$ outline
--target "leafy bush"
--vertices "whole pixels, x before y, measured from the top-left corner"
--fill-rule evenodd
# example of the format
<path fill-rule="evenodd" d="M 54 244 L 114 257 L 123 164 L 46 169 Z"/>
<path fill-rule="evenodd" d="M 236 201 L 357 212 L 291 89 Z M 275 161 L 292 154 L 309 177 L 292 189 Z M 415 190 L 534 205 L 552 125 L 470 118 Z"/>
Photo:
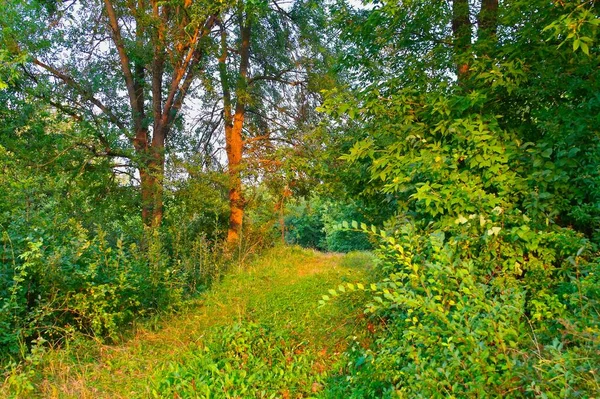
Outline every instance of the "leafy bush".
<path fill-rule="evenodd" d="M 3 238 L 3 258 L 11 263 L 5 263 L 5 277 L 2 282 L 2 290 L 9 293 L 2 303 L 0 317 L 2 321 L 2 344 L 6 353 L 17 354 L 23 350 L 20 346 L 42 336 L 49 340 L 60 338 L 76 329 L 99 336 L 116 336 L 117 328 L 131 319 L 132 314 L 140 307 L 144 287 L 138 287 L 141 271 L 145 266 L 136 254 L 135 248 L 126 248 L 122 241 L 118 241 L 113 249 L 107 242 L 105 234 L 100 230 L 96 236 L 92 236 L 76 222 L 71 221 L 69 225 L 63 226 L 52 234 L 38 230 L 35 235 L 15 242 L 6 231 Z M 18 235 L 12 229 L 13 236 Z"/>
<path fill-rule="evenodd" d="M 313 202 L 312 207 L 310 202 L 303 199 L 292 205 L 288 206 L 288 214 L 285 219 L 286 231 L 286 242 L 299 245 L 306 248 L 313 248 L 321 250 L 326 250 L 324 225 L 321 204 Z"/>
<path fill-rule="evenodd" d="M 377 397 L 395 394 L 408 397 L 463 397 L 480 396 L 484 392 L 491 397 L 504 396 L 586 397 L 596 391 L 599 382 L 600 357 L 596 349 L 600 343 L 600 289 L 597 258 L 590 258 L 588 241 L 568 230 L 531 233 L 539 245 L 524 261 L 518 252 L 532 244 L 517 238 L 520 230 L 496 234 L 474 217 L 464 224 L 458 223 L 447 232 L 431 231 L 427 233 L 412 224 L 406 224 L 392 235 L 381 233 L 378 254 L 387 277 L 369 287 L 358 286 L 372 293 L 372 301 L 366 310 L 385 323 L 385 331 L 373 349 L 359 352 L 353 365 L 353 383 L 348 386 L 347 395 Z"/>
<path fill-rule="evenodd" d="M 0 250 L 1 268 L 0 291 L 4 294 L 0 303 L 0 343 L 5 354 L 17 355 L 23 352 L 23 346 L 40 336 L 50 341 L 62 340 L 67 335 L 79 331 L 101 338 L 117 339 L 122 328 L 136 316 L 141 316 L 176 306 L 186 297 L 204 289 L 210 281 L 221 274 L 219 256 L 212 244 L 200 235 L 190 242 L 174 234 L 170 235 L 172 256 L 168 256 L 164 248 L 157 243 L 164 242 L 168 231 L 147 231 L 143 242 L 149 243 L 143 251 L 135 241 L 118 238 L 114 241 L 100 228 L 90 232 L 72 218 L 65 224 L 54 225 L 52 231 L 37 228 L 32 230 L 14 221 L 4 233 Z"/>
<path fill-rule="evenodd" d="M 385 225 L 378 254 L 384 279 L 365 289 L 373 294 L 368 310 L 385 324 L 386 330 L 372 349 L 364 351 L 353 366 L 355 387 L 348 387 L 349 395 L 365 391 L 369 396 L 435 397 L 593 397 L 600 387 L 600 303 L 598 295 L 598 236 L 600 201 L 600 143 L 597 132 L 598 98 L 598 67 L 597 46 L 579 46 L 597 41 L 597 9 L 591 4 L 532 2 L 501 3 L 497 34 L 488 43 L 479 39 L 461 53 L 447 54 L 448 47 L 426 48 L 435 64 L 424 74 L 398 63 L 399 78 L 378 79 L 351 93 L 333 92 L 323 109 L 350 126 L 360 125 L 360 139 L 343 159 L 357 163 L 358 176 L 367 162 L 371 178 L 368 190 L 392 196 L 400 209 Z M 360 32 L 365 43 L 384 46 L 393 59 L 401 51 L 409 67 L 422 62 L 424 47 L 412 49 L 411 26 L 430 32 L 443 31 L 457 17 L 432 1 L 406 4 L 388 3 L 366 14 L 365 26 L 386 26 L 401 36 L 377 42 L 371 32 Z M 385 59 L 358 66 L 359 73 L 388 76 L 396 64 Z M 468 73 L 455 80 L 446 78 L 451 59 L 468 62 Z M 554 37 L 539 35 L 553 21 L 550 27 L 558 31 Z M 421 11 L 440 18 L 413 18 Z M 560 47 L 554 40 L 573 42 L 573 47 Z M 581 17 L 581 23 L 573 24 L 573 18 Z"/>
<path fill-rule="evenodd" d="M 221 273 L 222 263 L 215 242 L 198 233 L 196 219 L 206 220 L 206 215 L 178 210 L 192 208 L 197 205 L 183 203 L 184 195 L 172 206 L 162 230 L 146 230 L 139 216 L 131 216 L 132 201 L 136 194 L 134 187 L 122 186 L 115 182 L 99 187 L 96 178 L 103 180 L 105 170 L 100 168 L 87 174 L 73 176 L 63 171 L 31 168 L 28 162 L 0 146 L 0 162 L 9 167 L 10 173 L 0 174 L 0 192 L 4 200 L 0 205 L 0 342 L 1 360 L 25 358 L 33 343 L 46 341 L 58 345 L 76 332 L 110 340 L 118 339 L 124 327 L 137 317 L 178 306 L 186 298 L 202 290 Z"/>

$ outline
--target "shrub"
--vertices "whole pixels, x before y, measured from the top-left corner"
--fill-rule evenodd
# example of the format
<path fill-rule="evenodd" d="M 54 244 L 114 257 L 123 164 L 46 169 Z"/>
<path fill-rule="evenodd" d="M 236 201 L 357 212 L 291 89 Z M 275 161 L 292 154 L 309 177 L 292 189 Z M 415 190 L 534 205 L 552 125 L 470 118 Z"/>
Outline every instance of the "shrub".
<path fill-rule="evenodd" d="M 397 394 L 407 397 L 492 397 L 503 396 L 586 397 L 596 391 L 599 382 L 600 356 L 596 350 L 600 342 L 600 281 L 598 277 L 598 258 L 593 257 L 592 247 L 586 239 L 570 230 L 533 231 L 526 223 L 496 231 L 481 221 L 480 215 L 472 215 L 443 231 L 428 229 L 407 223 L 391 235 L 381 232 L 378 256 L 387 277 L 365 289 L 373 294 L 366 311 L 385 321 L 386 330 L 372 350 L 362 351 L 353 367 L 355 386 L 348 389 L 373 392 L 372 396 Z M 512 218 L 508 215 L 497 215 L 507 228 Z M 487 214 L 485 220 L 495 217 Z"/>

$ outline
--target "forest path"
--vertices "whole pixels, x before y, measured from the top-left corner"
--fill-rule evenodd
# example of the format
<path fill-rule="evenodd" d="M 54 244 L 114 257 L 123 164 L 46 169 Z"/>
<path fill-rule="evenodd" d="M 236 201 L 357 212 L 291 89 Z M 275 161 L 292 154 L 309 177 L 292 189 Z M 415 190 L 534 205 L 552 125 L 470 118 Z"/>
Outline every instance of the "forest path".
<path fill-rule="evenodd" d="M 329 379 L 335 377 L 344 365 L 343 353 L 350 343 L 367 345 L 369 337 L 361 311 L 361 294 L 357 293 L 343 301 L 333 301 L 320 308 L 318 303 L 324 293 L 342 283 L 364 281 L 372 259 L 369 254 L 324 254 L 292 247 L 280 247 L 269 251 L 254 263 L 243 269 L 235 270 L 183 311 L 174 315 L 167 315 L 152 328 L 138 327 L 133 337 L 120 345 L 104 345 L 88 342 L 78 347 L 48 353 L 36 370 L 34 396 L 49 398 L 244 397 L 277 397 L 286 398 L 324 395 L 323 389 Z"/>

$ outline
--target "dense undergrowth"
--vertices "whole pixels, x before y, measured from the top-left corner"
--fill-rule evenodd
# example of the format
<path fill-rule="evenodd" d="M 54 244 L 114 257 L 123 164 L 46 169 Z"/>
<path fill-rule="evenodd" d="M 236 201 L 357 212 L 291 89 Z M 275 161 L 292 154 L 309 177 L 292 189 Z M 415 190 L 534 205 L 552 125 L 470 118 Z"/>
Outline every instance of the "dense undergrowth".
<path fill-rule="evenodd" d="M 223 221 L 228 216 L 224 191 L 218 180 L 184 182 L 168 195 L 169 208 L 162 226 L 156 230 L 143 226 L 136 204 L 137 190 L 116 180 L 107 164 L 96 163 L 85 171 L 64 167 L 78 157 L 75 153 L 49 155 L 55 161 L 43 167 L 33 163 L 26 144 L 30 140 L 29 131 L 9 140 L 7 129 L 4 143 L 13 151 L 0 146 L 0 160 L 7 172 L 0 175 L 0 270 L 0 363 L 8 367 L 17 367 L 36 347 L 61 346 L 80 335 L 106 342 L 116 342 L 137 321 L 174 310 L 218 281 L 233 263 L 243 262 L 273 241 L 271 230 L 254 233 L 249 229 L 244 234 L 244 242 L 225 253 L 223 247 Z M 210 183 L 212 192 L 200 201 L 193 200 L 198 192 L 207 190 Z M 46 122 L 40 121 L 39 130 L 52 129 Z M 251 234 L 260 235 L 260 239 L 252 238 Z M 61 140 L 60 134 L 51 140 Z"/>
<path fill-rule="evenodd" d="M 286 242 L 320 250 L 330 252 L 345 252 L 367 250 L 372 249 L 372 245 L 367 234 L 360 231 L 349 231 L 336 228 L 337 224 L 343 220 L 357 220 L 364 222 L 373 223 L 372 213 L 364 209 L 364 204 L 354 201 L 346 203 L 342 202 L 327 201 L 317 196 L 313 196 L 307 199 L 303 198 L 291 203 L 288 207 L 285 222 L 286 230 L 285 234 Z"/>
<path fill-rule="evenodd" d="M 357 293 L 347 301 L 319 307 L 321 295 L 335 285 L 366 280 L 373 261 L 371 254 L 325 255 L 292 247 L 278 247 L 263 254 L 261 258 L 245 266 L 232 269 L 228 275 L 196 300 L 189 303 L 176 314 L 165 314 L 152 323 L 138 324 L 134 334 L 120 344 L 108 345 L 79 339 L 70 343 L 67 348 L 41 349 L 18 370 L 9 375 L 0 393 L 5 396 L 32 397 L 78 397 L 180 397 L 185 398 L 224 397 L 336 397 L 332 392 L 346 384 L 344 375 L 349 362 L 353 361 L 345 352 L 369 346 L 374 335 L 362 313 L 365 295 Z"/>
<path fill-rule="evenodd" d="M 352 369 L 352 382 L 345 387 L 344 397 L 514 397 L 593 397 L 599 388 L 600 346 L 600 288 L 598 257 L 586 258 L 586 241 L 569 232 L 537 234 L 544 246 L 524 264 L 508 251 L 515 248 L 514 241 L 503 242 L 502 238 L 493 236 L 478 221 L 458 225 L 451 232 L 422 234 L 410 223 L 390 234 L 379 232 L 381 243 L 378 254 L 385 277 L 376 283 L 361 285 L 359 289 L 370 293 L 371 299 L 365 310 L 386 322 L 386 330 L 374 347 L 362 352 L 361 359 Z M 525 267 L 517 272 L 498 266 L 502 259 L 512 266 Z M 341 286 L 335 296 L 343 295 L 348 286 Z"/>
<path fill-rule="evenodd" d="M 166 225 L 160 230 L 143 229 L 139 218 L 129 218 L 120 211 L 101 225 L 91 221 L 106 209 L 89 210 L 92 215 L 69 209 L 69 199 L 50 199 L 40 208 L 38 204 L 28 205 L 27 209 L 14 208 L 2 214 L 0 289 L 2 294 L 0 308 L 0 344 L 3 360 L 23 358 L 33 342 L 47 341 L 58 345 L 75 332 L 110 341 L 117 338 L 121 330 L 135 319 L 174 307 L 186 299 L 202 291 L 226 269 L 214 240 L 189 228 L 193 221 L 177 225 Z M 21 198 L 13 194 L 4 197 L 17 203 Z M 121 216 L 125 216 L 124 220 L 116 221 Z M 44 187 L 35 187 L 36 192 Z"/>

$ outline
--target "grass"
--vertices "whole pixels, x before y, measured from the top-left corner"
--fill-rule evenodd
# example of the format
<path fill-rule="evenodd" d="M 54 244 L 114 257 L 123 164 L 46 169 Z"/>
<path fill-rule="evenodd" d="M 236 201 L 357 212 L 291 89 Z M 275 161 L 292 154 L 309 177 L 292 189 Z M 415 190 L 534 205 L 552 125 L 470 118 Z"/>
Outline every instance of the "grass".
<path fill-rule="evenodd" d="M 281 247 L 271 250 L 250 266 L 232 272 L 207 293 L 176 315 L 165 315 L 151 325 L 136 327 L 134 336 L 121 344 L 110 346 L 88 340 L 73 342 L 67 347 L 59 350 L 48 350 L 23 370 L 13 373 L 0 390 L 0 397 L 93 398 L 144 398 L 148 397 L 215 398 L 290 398 L 327 396 L 328 382 L 343 376 L 346 359 L 344 352 L 352 345 L 368 345 L 371 337 L 362 315 L 363 298 L 360 293 L 354 293 L 343 301 L 333 301 L 319 308 L 318 301 L 327 290 L 343 282 L 364 282 L 372 257 L 364 254 L 323 254 L 294 247 Z"/>

